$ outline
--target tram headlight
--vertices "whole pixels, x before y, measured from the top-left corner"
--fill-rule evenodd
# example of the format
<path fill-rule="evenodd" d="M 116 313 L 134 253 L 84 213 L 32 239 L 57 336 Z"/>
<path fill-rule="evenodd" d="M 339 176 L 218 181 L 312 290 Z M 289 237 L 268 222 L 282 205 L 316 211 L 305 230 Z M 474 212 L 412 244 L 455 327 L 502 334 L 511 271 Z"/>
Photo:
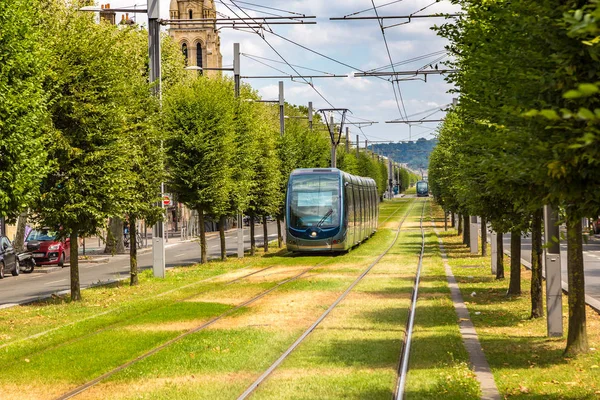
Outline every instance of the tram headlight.
<path fill-rule="evenodd" d="M 311 232 L 311 237 L 316 237 L 317 236 L 317 232 L 313 232 L 315 231 Z"/>

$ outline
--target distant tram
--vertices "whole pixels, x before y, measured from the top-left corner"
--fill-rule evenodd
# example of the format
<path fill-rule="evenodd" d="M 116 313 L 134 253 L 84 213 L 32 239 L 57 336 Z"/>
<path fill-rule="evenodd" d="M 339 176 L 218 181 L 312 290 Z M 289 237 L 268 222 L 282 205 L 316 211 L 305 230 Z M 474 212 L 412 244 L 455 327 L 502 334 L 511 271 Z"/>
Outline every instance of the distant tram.
<path fill-rule="evenodd" d="M 427 197 L 429 196 L 428 183 L 427 181 L 421 180 L 416 183 L 416 187 L 417 197 Z"/>
<path fill-rule="evenodd" d="M 377 188 L 374 179 L 354 176 L 337 169 L 296 169 L 291 173 L 288 185 L 286 203 L 286 227 L 287 249 L 294 252 L 337 252 L 345 251 L 369 237 L 376 231 L 379 211 Z"/>

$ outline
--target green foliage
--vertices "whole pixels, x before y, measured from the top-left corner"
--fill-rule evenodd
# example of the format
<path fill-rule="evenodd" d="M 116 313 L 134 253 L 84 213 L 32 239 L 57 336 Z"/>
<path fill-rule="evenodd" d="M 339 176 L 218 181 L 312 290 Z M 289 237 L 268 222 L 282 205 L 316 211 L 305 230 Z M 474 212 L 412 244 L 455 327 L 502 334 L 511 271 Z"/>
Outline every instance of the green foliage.
<path fill-rule="evenodd" d="M 3 0 L 0 4 L 0 73 L 0 215 L 13 219 L 39 195 L 39 182 L 48 170 L 46 162 L 47 153 L 46 148 L 48 143 L 44 136 L 47 131 L 46 95 L 42 85 L 45 74 L 48 55 L 41 42 L 42 33 L 35 24 L 40 17 L 40 2 L 28 0 Z"/>
<path fill-rule="evenodd" d="M 172 88 L 164 97 L 164 120 L 165 128 L 168 132 L 166 148 L 170 176 L 169 186 L 181 202 L 193 209 L 201 209 L 216 216 L 227 215 L 230 208 L 229 196 L 233 188 L 233 170 L 232 163 L 235 146 L 235 101 L 233 93 L 233 81 L 224 79 L 211 79 L 204 77 L 199 77 L 191 82 L 186 82 Z"/>
<path fill-rule="evenodd" d="M 254 173 L 254 180 L 252 183 L 249 194 L 249 202 L 246 210 L 248 215 L 275 215 L 279 213 L 284 200 L 284 191 L 282 191 L 281 182 L 282 178 L 281 169 L 281 162 L 278 156 L 277 144 L 279 139 L 278 110 L 263 103 L 256 103 L 255 112 L 257 113 L 259 122 L 255 134 L 257 149 L 258 147 L 257 155 L 252 166 Z"/>
<path fill-rule="evenodd" d="M 39 219 L 46 225 L 63 227 L 62 233 L 95 234 L 98 227 L 104 225 L 108 216 L 121 214 L 125 210 L 130 172 L 127 161 L 128 144 L 124 135 L 128 114 L 126 110 L 129 82 L 126 78 L 132 71 L 128 69 L 127 52 L 118 45 L 128 33 L 107 24 L 96 24 L 90 14 L 82 13 L 58 0 L 53 2 L 48 2 L 43 21 L 44 36 L 43 45 L 51 54 L 48 61 L 48 75 L 46 79 L 46 90 L 51 100 L 49 109 L 52 123 L 52 143 L 48 150 L 51 161 L 51 171 L 42 183 L 42 194 L 35 207 Z"/>

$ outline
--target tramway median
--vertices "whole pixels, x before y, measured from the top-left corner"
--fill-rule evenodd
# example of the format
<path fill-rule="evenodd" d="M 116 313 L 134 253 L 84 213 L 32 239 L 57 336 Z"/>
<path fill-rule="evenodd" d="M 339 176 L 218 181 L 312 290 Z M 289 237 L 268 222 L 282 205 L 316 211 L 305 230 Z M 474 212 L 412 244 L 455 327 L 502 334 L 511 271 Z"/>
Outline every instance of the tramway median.
<path fill-rule="evenodd" d="M 566 338 L 547 338 L 546 318 L 530 319 L 531 306 L 530 291 L 530 272 L 522 266 L 522 296 L 507 297 L 508 279 L 498 280 L 491 274 L 489 257 L 470 255 L 462 244 L 462 240 L 453 229 L 443 233 L 443 222 L 440 230 L 452 270 L 457 280 L 500 393 L 504 398 L 585 399 L 596 399 L 600 393 L 600 353 L 596 351 L 573 358 L 564 358 L 563 353 Z M 600 316 L 588 307 L 588 338 L 591 348 L 600 348 Z M 567 298 L 563 295 L 564 324 L 567 325 Z M 443 213 L 437 207 L 433 215 L 442 222 Z M 505 277 L 510 275 L 510 262 L 505 260 Z"/>

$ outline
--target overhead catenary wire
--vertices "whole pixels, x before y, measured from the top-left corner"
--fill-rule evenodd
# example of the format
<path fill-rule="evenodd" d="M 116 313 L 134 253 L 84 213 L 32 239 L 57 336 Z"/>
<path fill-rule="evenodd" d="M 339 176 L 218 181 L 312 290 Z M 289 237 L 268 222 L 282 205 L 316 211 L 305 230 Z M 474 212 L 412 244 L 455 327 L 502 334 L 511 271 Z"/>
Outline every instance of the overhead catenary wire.
<path fill-rule="evenodd" d="M 310 86 L 320 98 L 324 100 L 330 107 L 335 108 L 331 102 L 318 90 L 312 82 L 310 82 L 299 73 L 297 69 L 288 62 L 274 47 L 264 36 L 259 34 L 259 32 L 253 29 L 254 32 L 259 35 L 264 42 L 272 49 L 283 62 L 299 76 L 304 80 L 304 82 Z M 230 0 L 233 4 L 236 7 L 249 18 L 253 20 L 254 18 L 252 17 L 238 6 L 236 3 L 237 0 Z M 233 10 L 226 4 L 223 5 L 232 12 L 236 17 L 240 18 L 239 14 Z M 276 34 L 271 30 L 270 33 L 280 36 Z M 249 26 L 251 25 L 248 22 L 245 23 Z"/>
<path fill-rule="evenodd" d="M 264 36 L 259 34 L 258 31 L 255 31 L 262 39 L 277 55 L 280 58 L 298 75 L 301 75 L 274 47 Z M 327 100 L 324 96 L 312 83 L 308 82 L 308 80 L 304 79 L 305 82 L 329 105 L 334 108 L 333 104 Z M 245 14 L 251 19 L 254 19 L 250 16 L 244 11 L 236 4 L 234 0 L 230 0 L 241 12 Z M 232 13 L 238 17 L 240 16 L 227 5 L 224 4 L 226 8 L 228 8 Z M 247 23 L 249 27 L 251 25 Z"/>
<path fill-rule="evenodd" d="M 273 62 L 275 63 L 286 64 L 285 62 L 277 60 L 275 60 L 264 57 L 242 53 L 240 54 L 252 60 L 259 62 L 258 59 Z M 311 68 L 298 65 L 294 64 L 289 64 L 295 67 L 303 69 L 314 72 L 331 75 L 336 75 L 336 74 Z M 268 64 L 263 64 L 266 65 Z"/>
<path fill-rule="evenodd" d="M 409 64 L 413 62 L 420 61 L 426 59 L 430 57 L 439 56 L 443 54 L 447 54 L 447 50 L 441 50 L 443 51 L 439 51 L 431 53 L 426 54 L 409 59 L 395 63 L 394 66 L 399 66 Z M 387 65 L 367 70 L 367 72 L 372 72 L 384 70 L 392 67 L 389 64 Z M 429 66 L 430 63 L 425 64 Z"/>
<path fill-rule="evenodd" d="M 399 85 L 397 82 L 398 88 L 398 94 L 396 93 L 396 89 L 392 81 L 392 85 L 396 102 L 400 116 L 402 117 L 402 112 L 400 109 L 400 105 L 398 99 L 399 97 L 405 115 L 407 114 L 402 96 L 401 90 Z M 380 20 L 378 20 L 381 30 L 382 35 L 386 49 L 387 54 L 390 61 L 390 65 L 392 65 L 392 71 L 395 72 L 395 67 L 393 67 L 394 62 L 393 61 L 383 26 L 383 22 Z M 379 16 L 374 0 L 371 0 L 376 16 Z"/>
<path fill-rule="evenodd" d="M 356 15 L 369 11 L 370 11 L 374 8 L 367 8 L 367 9 L 352 13 L 345 16 L 344 17 L 344 18 Z M 402 0 L 395 0 L 393 1 L 388 3 L 382 4 L 384 5 L 377 6 L 378 9 L 391 5 L 404 1 Z"/>

